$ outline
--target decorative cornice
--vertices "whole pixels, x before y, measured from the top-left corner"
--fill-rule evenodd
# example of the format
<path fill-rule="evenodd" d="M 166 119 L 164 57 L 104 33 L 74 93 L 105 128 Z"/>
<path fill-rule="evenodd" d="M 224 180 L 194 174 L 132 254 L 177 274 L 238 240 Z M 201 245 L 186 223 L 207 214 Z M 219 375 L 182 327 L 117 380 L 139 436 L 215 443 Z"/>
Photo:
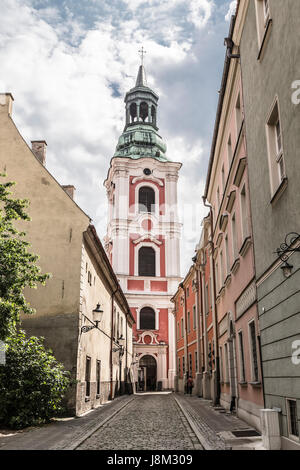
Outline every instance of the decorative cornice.
<path fill-rule="evenodd" d="M 160 179 L 155 177 L 156 176 L 151 175 L 147 176 L 147 178 L 144 177 L 146 176 L 140 175 L 142 176 L 137 176 L 132 179 L 131 184 L 135 184 L 137 182 L 141 181 L 145 182 L 149 181 L 157 183 L 159 186 L 163 187 L 164 185 L 164 184 Z"/>
<path fill-rule="evenodd" d="M 147 239 L 148 239 L 152 242 L 159 246 L 162 245 L 162 241 L 159 240 L 148 233 L 149 234 L 144 235 L 141 237 L 135 240 L 133 240 L 133 244 L 137 245 L 138 244 L 142 242 Z"/>

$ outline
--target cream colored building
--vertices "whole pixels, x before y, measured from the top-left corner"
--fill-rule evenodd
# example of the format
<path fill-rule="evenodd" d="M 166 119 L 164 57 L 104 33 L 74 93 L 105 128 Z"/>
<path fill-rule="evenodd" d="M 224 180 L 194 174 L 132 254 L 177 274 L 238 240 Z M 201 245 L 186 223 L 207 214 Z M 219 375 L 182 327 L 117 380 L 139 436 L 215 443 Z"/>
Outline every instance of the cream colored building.
<path fill-rule="evenodd" d="M 31 149 L 22 137 L 12 119 L 12 110 L 13 98 L 11 94 L 0 94 L 0 172 L 7 175 L 6 179 L 17 183 L 13 190 L 13 197 L 26 198 L 30 201 L 29 214 L 32 221 L 24 223 L 28 241 L 32 244 L 32 251 L 40 256 L 38 263 L 43 272 L 51 273 L 52 277 L 44 286 L 27 290 L 25 296 L 36 310 L 36 314 L 22 319 L 22 327 L 31 335 L 44 336 L 46 346 L 51 348 L 59 361 L 63 362 L 66 369 L 71 371 L 73 378 L 77 380 L 77 384 L 73 386 L 67 398 L 67 406 L 78 415 L 123 392 L 128 389 L 132 358 L 132 327 L 134 320 L 131 314 L 129 307 L 94 227 L 90 223 L 90 219 L 73 200 L 74 187 L 60 185 L 45 167 L 46 141 L 33 141 Z M 94 326 L 101 315 L 98 327 L 87 330 L 83 327 Z M 102 313 L 92 311 L 102 309 Z"/>

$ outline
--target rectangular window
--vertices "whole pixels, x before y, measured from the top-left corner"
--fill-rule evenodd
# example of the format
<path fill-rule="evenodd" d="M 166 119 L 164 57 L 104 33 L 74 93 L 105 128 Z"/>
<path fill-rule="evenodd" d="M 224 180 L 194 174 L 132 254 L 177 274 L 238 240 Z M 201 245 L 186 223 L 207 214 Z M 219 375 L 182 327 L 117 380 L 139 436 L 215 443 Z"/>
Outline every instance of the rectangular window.
<path fill-rule="evenodd" d="M 86 397 L 90 397 L 90 386 L 91 368 L 91 358 L 88 356 L 86 356 L 86 364 L 85 373 L 86 391 Z"/>
<path fill-rule="evenodd" d="M 233 256 L 234 260 L 236 260 L 238 256 L 237 238 L 236 218 L 235 214 L 233 214 L 232 219 L 232 236 L 233 252 Z"/>
<path fill-rule="evenodd" d="M 230 271 L 230 262 L 229 249 L 228 240 L 228 236 L 226 235 L 225 239 L 225 243 L 226 259 L 226 273 L 227 275 Z"/>
<path fill-rule="evenodd" d="M 222 174 L 221 172 L 222 180 L 222 194 L 224 194 L 225 190 L 225 175 L 224 164 L 222 167 Z"/>
<path fill-rule="evenodd" d="M 269 20 L 270 20 L 270 7 L 269 0 L 255 0 L 256 12 L 257 26 L 257 30 L 259 47 L 261 46 Z"/>
<path fill-rule="evenodd" d="M 184 375 L 185 373 L 185 358 L 183 355 L 182 360 L 182 369 Z"/>
<path fill-rule="evenodd" d="M 192 355 L 193 354 L 189 353 L 189 374 L 192 375 L 193 375 L 192 360 Z"/>
<path fill-rule="evenodd" d="M 96 394 L 99 395 L 100 395 L 100 386 L 101 368 L 101 362 L 102 361 L 98 360 L 96 362 Z"/>
<path fill-rule="evenodd" d="M 199 371 L 198 370 L 198 358 L 197 351 L 195 351 L 195 372 Z"/>
<path fill-rule="evenodd" d="M 207 316 L 209 312 L 209 295 L 208 291 L 209 287 L 208 286 L 208 282 L 205 287 L 205 293 L 204 297 L 205 303 L 205 312 Z"/>
<path fill-rule="evenodd" d="M 219 285 L 219 267 L 217 262 L 215 265 L 216 277 L 215 275 L 216 279 L 216 296 L 218 293 L 220 288 Z"/>
<path fill-rule="evenodd" d="M 195 330 L 197 326 L 196 317 L 196 307 L 194 304 L 193 309 L 193 329 Z"/>
<path fill-rule="evenodd" d="M 242 122 L 242 117 L 241 104 L 240 95 L 239 93 L 237 100 L 235 110 L 236 119 L 236 123 L 237 137 L 238 137 L 240 130 Z"/>
<path fill-rule="evenodd" d="M 241 382 L 245 382 L 246 378 L 245 377 L 245 365 L 244 354 L 243 335 L 242 331 L 241 331 L 238 333 L 239 343 L 240 369 L 240 380 Z"/>
<path fill-rule="evenodd" d="M 297 401 L 294 399 L 288 399 L 286 400 L 287 404 L 287 410 L 288 428 L 289 436 L 299 438 L 299 429 L 298 425 L 297 408 Z"/>
<path fill-rule="evenodd" d="M 228 367 L 228 345 L 229 344 L 225 343 L 224 348 L 224 353 L 225 369 L 225 381 L 227 384 L 229 380 Z"/>
<path fill-rule="evenodd" d="M 266 127 L 268 148 L 268 159 L 270 175 L 270 179 L 271 191 L 272 195 L 274 194 L 284 178 L 286 177 L 285 171 L 285 167 L 283 151 L 282 136 L 282 128 L 279 113 L 279 109 L 278 102 L 277 99 L 274 105 L 268 118 Z"/>
<path fill-rule="evenodd" d="M 227 149 L 228 159 L 229 166 L 230 168 L 231 164 L 233 157 L 232 143 L 231 139 L 231 135 L 230 134 L 227 145 Z"/>
<path fill-rule="evenodd" d="M 183 318 L 181 320 L 181 336 L 183 339 L 184 335 L 184 331 Z"/>
<path fill-rule="evenodd" d="M 224 280 L 224 276 L 223 272 L 224 274 L 223 259 L 223 253 L 221 250 L 220 255 L 220 287 L 222 288 Z"/>
<path fill-rule="evenodd" d="M 249 330 L 250 342 L 251 352 L 252 372 L 252 381 L 257 382 L 258 382 L 259 378 L 258 373 L 258 365 L 257 350 L 256 335 L 256 331 L 255 322 L 253 321 L 249 323 Z"/>
<path fill-rule="evenodd" d="M 224 381 L 223 368 L 223 362 L 222 353 L 223 355 L 222 347 L 220 347 L 219 350 L 219 359 L 220 375 L 220 381 L 222 382 Z"/>
<path fill-rule="evenodd" d="M 187 330 L 189 334 L 190 331 L 190 312 L 187 312 Z"/>
<path fill-rule="evenodd" d="M 189 297 L 189 288 L 188 286 L 186 293 L 187 291 L 187 297 Z"/>
<path fill-rule="evenodd" d="M 180 331 L 179 322 L 177 322 L 177 340 L 181 339 L 180 338 Z"/>
<path fill-rule="evenodd" d="M 244 185 L 241 191 L 240 200 L 241 198 L 241 215 L 242 229 L 243 241 L 249 235 L 248 224 L 248 211 L 246 195 L 246 190 L 245 185 Z"/>
<path fill-rule="evenodd" d="M 179 377 L 181 374 L 180 359 L 179 357 L 178 359 L 178 373 Z"/>

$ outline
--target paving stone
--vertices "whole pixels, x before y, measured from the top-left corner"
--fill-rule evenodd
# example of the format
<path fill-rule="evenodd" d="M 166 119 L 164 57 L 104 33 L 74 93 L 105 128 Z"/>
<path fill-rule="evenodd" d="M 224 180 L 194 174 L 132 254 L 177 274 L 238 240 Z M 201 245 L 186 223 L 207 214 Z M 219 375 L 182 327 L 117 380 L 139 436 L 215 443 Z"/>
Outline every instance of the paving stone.
<path fill-rule="evenodd" d="M 185 417 L 174 399 L 172 394 L 165 395 L 157 394 L 144 395 L 136 396 L 134 401 L 129 404 L 126 408 L 109 421 L 76 449 L 81 450 L 100 450 L 104 449 L 115 450 L 126 450 L 130 449 L 141 450 L 193 450 L 201 448 L 198 440 L 192 431 Z"/>

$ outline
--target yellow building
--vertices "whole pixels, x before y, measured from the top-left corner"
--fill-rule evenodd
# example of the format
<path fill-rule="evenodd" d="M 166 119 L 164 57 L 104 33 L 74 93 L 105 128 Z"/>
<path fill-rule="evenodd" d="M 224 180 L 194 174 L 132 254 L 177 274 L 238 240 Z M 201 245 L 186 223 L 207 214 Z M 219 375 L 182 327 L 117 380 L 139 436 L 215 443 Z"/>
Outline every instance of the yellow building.
<path fill-rule="evenodd" d="M 22 318 L 22 327 L 31 335 L 44 336 L 46 346 L 52 349 L 57 358 L 78 382 L 72 388 L 67 398 L 67 407 L 78 415 L 127 390 L 132 360 L 132 326 L 134 321 L 125 297 L 90 219 L 73 200 L 74 187 L 60 185 L 45 167 L 46 141 L 33 141 L 31 149 L 22 137 L 12 119 L 12 110 L 13 98 L 11 94 L 0 94 L 0 172 L 7 175 L 6 179 L 17 183 L 13 190 L 13 197 L 26 198 L 30 201 L 29 214 L 32 222 L 24 222 L 27 239 L 32 245 L 32 251 L 40 256 L 39 264 L 43 273 L 47 272 L 53 275 L 44 286 L 39 286 L 36 290 L 28 289 L 25 293 L 27 299 L 36 310 L 36 314 Z M 97 328 L 87 328 L 97 324 Z"/>

